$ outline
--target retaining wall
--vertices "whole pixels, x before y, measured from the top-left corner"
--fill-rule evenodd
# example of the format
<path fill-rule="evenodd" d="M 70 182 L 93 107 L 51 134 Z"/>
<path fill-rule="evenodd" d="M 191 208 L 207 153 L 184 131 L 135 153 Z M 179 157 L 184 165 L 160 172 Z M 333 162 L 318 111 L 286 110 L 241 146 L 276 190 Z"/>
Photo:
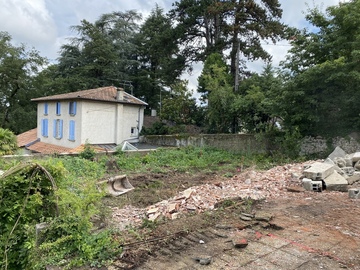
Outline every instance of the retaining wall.
<path fill-rule="evenodd" d="M 141 137 L 140 140 L 141 142 L 153 145 L 162 146 L 185 147 L 183 146 L 207 147 L 211 147 L 219 149 L 227 150 L 236 153 L 264 153 L 268 150 L 265 141 L 257 140 L 254 135 L 242 134 L 200 134 L 198 135 L 153 135 L 149 135 Z"/>

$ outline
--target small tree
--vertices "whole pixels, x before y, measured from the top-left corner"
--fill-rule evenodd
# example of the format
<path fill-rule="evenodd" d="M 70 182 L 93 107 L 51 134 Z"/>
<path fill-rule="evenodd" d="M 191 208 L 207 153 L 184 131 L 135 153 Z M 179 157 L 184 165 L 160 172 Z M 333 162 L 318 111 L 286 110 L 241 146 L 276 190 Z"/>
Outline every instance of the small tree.
<path fill-rule="evenodd" d="M 13 132 L 7 129 L 0 128 L 0 156 L 5 155 L 10 155 L 15 153 L 18 147 L 17 144 L 17 139 Z"/>
<path fill-rule="evenodd" d="M 191 92 L 187 90 L 187 85 L 188 81 L 184 80 L 186 81 L 181 81 L 171 86 L 171 91 L 170 96 L 163 101 L 161 115 L 160 114 L 161 119 L 171 121 L 177 125 L 188 124 L 193 124 L 195 121 L 195 117 L 197 110 L 196 103 L 195 99 L 191 97 Z"/>

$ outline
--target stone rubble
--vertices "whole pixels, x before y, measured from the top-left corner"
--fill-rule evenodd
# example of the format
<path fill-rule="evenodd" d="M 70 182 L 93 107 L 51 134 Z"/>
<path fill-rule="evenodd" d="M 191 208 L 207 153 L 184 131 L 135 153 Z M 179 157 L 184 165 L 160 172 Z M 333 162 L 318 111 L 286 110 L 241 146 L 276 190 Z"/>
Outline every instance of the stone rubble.
<path fill-rule="evenodd" d="M 337 146 L 334 151 L 322 162 L 316 162 L 307 167 L 304 168 L 302 182 L 305 189 L 309 191 L 324 191 L 322 190 L 348 192 L 348 186 L 351 185 L 360 180 L 360 152 L 356 152 L 348 155 L 344 150 Z M 355 195 L 355 192 L 351 193 Z"/>
<path fill-rule="evenodd" d="M 161 218 L 172 219 L 176 219 L 187 213 L 201 213 L 205 211 L 215 209 L 217 204 L 227 199 L 242 199 L 263 200 L 268 198 L 293 197 L 306 196 L 306 191 L 322 191 L 326 189 L 329 192 L 348 191 L 348 186 L 360 180 L 360 172 L 355 166 L 353 171 L 348 169 L 349 159 L 354 166 L 358 161 L 360 164 L 360 152 L 348 155 L 341 148 L 336 148 L 332 154 L 324 161 L 309 161 L 302 163 L 290 164 L 275 167 L 267 171 L 257 171 L 250 168 L 234 176 L 230 179 L 215 183 L 196 186 L 187 189 L 181 192 L 177 196 L 159 202 L 146 208 L 141 209 L 130 206 L 126 206 L 121 209 L 116 207 L 112 208 L 112 216 L 116 226 L 120 229 L 125 229 L 130 226 L 137 226 L 145 219 L 155 221 Z M 349 199 L 360 198 L 360 190 L 352 188 L 351 195 L 349 190 Z M 245 220 L 250 218 L 242 214 L 241 219 Z"/>
<path fill-rule="evenodd" d="M 120 229 L 125 229 L 130 226 L 135 226 L 140 224 L 144 218 L 154 221 L 160 218 L 174 219 L 178 218 L 185 213 L 201 213 L 205 211 L 214 209 L 216 204 L 227 199 L 239 198 L 243 199 L 262 200 L 268 198 L 274 198 L 287 196 L 285 194 L 293 194 L 288 189 L 302 190 L 300 178 L 304 166 L 309 166 L 312 162 L 306 162 L 301 164 L 288 164 L 284 166 L 278 166 L 264 172 L 253 170 L 250 168 L 232 177 L 231 179 L 213 184 L 206 184 L 189 188 L 181 192 L 177 196 L 159 202 L 144 209 L 136 208 L 128 205 L 122 208 L 112 207 L 112 217 L 116 225 Z"/>

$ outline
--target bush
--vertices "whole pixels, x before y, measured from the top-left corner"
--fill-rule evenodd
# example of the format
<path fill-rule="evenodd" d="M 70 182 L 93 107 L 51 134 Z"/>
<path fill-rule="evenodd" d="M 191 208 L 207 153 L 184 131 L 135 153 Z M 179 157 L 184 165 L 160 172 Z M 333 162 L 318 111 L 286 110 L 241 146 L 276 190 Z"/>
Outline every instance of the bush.
<path fill-rule="evenodd" d="M 158 121 L 153 124 L 151 128 L 147 128 L 143 127 L 140 135 L 165 135 L 169 134 L 169 128 L 165 123 L 161 122 Z"/>
<path fill-rule="evenodd" d="M 0 128 L 0 156 L 5 155 L 10 155 L 15 153 L 18 148 L 17 145 L 17 139 L 14 133 L 7 129 L 4 129 Z"/>
<path fill-rule="evenodd" d="M 105 169 L 104 165 L 79 158 L 66 158 L 64 159 L 51 159 L 37 163 L 28 163 L 18 164 L 4 174 L 0 182 L 0 251 L 0 268 L 9 270 L 16 269 L 45 269 L 45 265 L 60 265 L 68 269 L 69 267 L 85 265 L 100 266 L 113 258 L 115 252 L 122 252 L 113 231 L 105 230 L 93 232 L 92 217 L 101 213 L 101 198 L 105 195 L 97 189 L 97 179 L 103 177 Z M 39 239 L 35 233 L 35 225 L 41 223 L 47 224 Z"/>

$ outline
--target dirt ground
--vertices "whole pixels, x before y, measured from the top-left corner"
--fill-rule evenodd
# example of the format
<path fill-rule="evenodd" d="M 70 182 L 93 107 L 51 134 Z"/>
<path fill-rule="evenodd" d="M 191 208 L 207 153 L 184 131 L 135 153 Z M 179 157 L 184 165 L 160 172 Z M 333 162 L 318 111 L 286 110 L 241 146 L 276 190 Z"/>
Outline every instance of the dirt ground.
<path fill-rule="evenodd" d="M 286 181 L 286 185 L 293 188 L 275 188 L 272 192 L 277 194 L 260 200 L 236 197 L 218 201 L 212 209 L 191 213 L 181 213 L 177 219 L 160 218 L 154 222 L 150 222 L 145 219 L 137 226 L 131 226 L 122 232 L 123 244 L 123 252 L 108 269 L 142 269 L 146 270 L 191 269 L 360 269 L 360 200 L 349 199 L 347 192 L 319 192 L 301 191 L 301 179 L 287 179 L 289 174 L 280 174 L 272 174 L 272 181 Z M 129 205 L 137 208 L 145 208 L 160 201 L 176 196 L 180 192 L 190 187 L 205 185 L 218 185 L 229 180 L 229 175 L 239 174 L 236 179 L 244 182 L 249 174 L 249 169 L 243 172 L 201 173 L 177 172 L 127 176 L 135 189 L 119 197 L 107 199 L 107 205 L 119 208 Z M 114 226 L 110 220 L 108 226 Z M 254 176 L 258 179 L 261 173 Z"/>

